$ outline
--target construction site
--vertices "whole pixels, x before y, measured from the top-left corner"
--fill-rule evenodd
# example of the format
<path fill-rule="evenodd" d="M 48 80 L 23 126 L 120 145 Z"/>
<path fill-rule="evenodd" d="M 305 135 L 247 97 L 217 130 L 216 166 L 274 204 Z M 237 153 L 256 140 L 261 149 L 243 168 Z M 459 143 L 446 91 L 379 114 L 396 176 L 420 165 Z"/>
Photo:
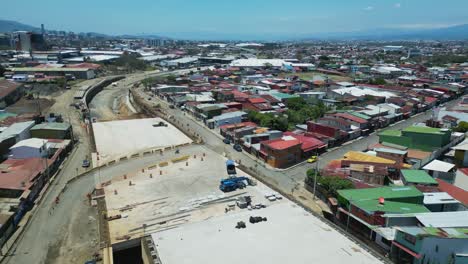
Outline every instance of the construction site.
<path fill-rule="evenodd" d="M 156 149 L 173 148 L 180 145 L 191 144 L 192 140 L 168 122 L 160 118 L 147 118 L 145 119 L 137 119 L 110 121 L 93 123 L 93 128 L 96 145 L 96 149 L 99 154 L 100 164 L 116 160 L 140 153 L 151 151 Z"/>
<path fill-rule="evenodd" d="M 320 263 L 345 261 L 349 263 L 378 263 L 379 261 L 366 251 L 316 217 L 235 167 L 237 164 L 203 146 L 189 145 L 177 149 L 163 152 L 155 159 L 155 163 L 140 170 L 113 178 L 103 183 L 101 189 L 96 190 L 92 201 L 98 206 L 100 217 L 99 231 L 101 238 L 101 246 L 104 250 L 104 263 L 162 263 L 166 264 L 181 263 L 304 263 L 316 262 Z M 234 249 L 238 254 L 230 254 Z"/>

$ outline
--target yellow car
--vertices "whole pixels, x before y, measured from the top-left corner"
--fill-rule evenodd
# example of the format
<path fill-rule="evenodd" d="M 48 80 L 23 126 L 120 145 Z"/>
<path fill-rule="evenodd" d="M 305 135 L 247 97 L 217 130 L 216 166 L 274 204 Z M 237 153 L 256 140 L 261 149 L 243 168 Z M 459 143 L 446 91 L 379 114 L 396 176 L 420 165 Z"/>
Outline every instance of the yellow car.
<path fill-rule="evenodd" d="M 318 157 L 316 156 L 311 156 L 307 161 L 308 163 L 312 163 L 316 162 Z"/>

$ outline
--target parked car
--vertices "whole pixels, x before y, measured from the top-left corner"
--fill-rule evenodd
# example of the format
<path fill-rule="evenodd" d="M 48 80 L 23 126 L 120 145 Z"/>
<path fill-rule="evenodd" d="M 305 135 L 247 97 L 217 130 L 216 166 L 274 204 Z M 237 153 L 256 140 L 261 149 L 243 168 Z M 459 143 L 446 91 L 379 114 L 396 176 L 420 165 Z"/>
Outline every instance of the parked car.
<path fill-rule="evenodd" d="M 223 142 L 226 144 L 230 144 L 231 142 L 229 139 L 225 138 L 224 137 Z"/>
<path fill-rule="evenodd" d="M 90 164 L 89 160 L 85 159 L 84 161 L 83 159 L 82 166 L 82 167 L 87 168 L 91 165 Z"/>
<path fill-rule="evenodd" d="M 233 145 L 233 147 L 236 151 L 241 152 L 242 151 L 242 147 L 238 144 L 234 144 L 236 145 Z"/>
<path fill-rule="evenodd" d="M 316 156 L 311 156 L 307 161 L 308 163 L 312 163 L 316 162 L 318 157 Z"/>

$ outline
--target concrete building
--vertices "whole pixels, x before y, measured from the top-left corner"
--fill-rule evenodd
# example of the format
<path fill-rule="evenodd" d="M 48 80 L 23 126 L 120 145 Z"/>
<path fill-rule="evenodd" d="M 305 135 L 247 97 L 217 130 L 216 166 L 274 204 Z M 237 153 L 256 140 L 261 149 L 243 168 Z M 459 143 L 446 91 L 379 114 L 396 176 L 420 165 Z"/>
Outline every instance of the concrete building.
<path fill-rule="evenodd" d="M 48 139 L 71 139 L 72 133 L 72 129 L 70 124 L 68 123 L 46 122 L 47 123 L 42 123 L 35 126 L 31 128 L 31 137 L 35 138 Z"/>
<path fill-rule="evenodd" d="M 78 79 L 92 79 L 96 77 L 96 73 L 94 69 L 86 68 L 73 68 L 69 67 L 55 68 L 56 67 L 51 68 L 47 68 L 25 67 L 19 67 L 15 68 L 9 68 L 8 70 L 16 74 L 29 74 L 34 75 L 39 73 L 44 74 L 50 76 L 65 76 L 63 77 L 72 76 Z"/>
<path fill-rule="evenodd" d="M 291 136 L 284 136 L 279 139 L 275 139 L 261 142 L 260 151 L 260 156 L 271 166 L 277 168 L 284 168 L 288 167 L 297 163 L 301 160 L 302 152 L 301 148 L 302 144 L 299 140 Z"/>
<path fill-rule="evenodd" d="M 47 140 L 35 138 L 31 138 L 29 139 L 23 140 L 17 143 L 10 148 L 10 159 L 16 159 L 39 158 L 43 158 L 48 156 Z"/>
<path fill-rule="evenodd" d="M 221 125 L 234 124 L 241 123 L 243 120 L 247 115 L 247 113 L 242 111 L 237 111 L 233 112 L 230 112 L 213 117 L 213 118 L 206 121 L 207 126 L 212 129 L 216 127 L 223 126 Z"/>
<path fill-rule="evenodd" d="M 446 228 L 424 227 L 399 227 L 396 231 L 395 239 L 392 243 L 391 255 L 393 259 L 398 261 L 398 263 L 411 263 L 415 264 L 436 263 L 468 263 L 468 236 L 465 228 Z"/>
<path fill-rule="evenodd" d="M 18 83 L 13 82 L 8 80 L 0 80 L 0 109 L 2 109 L 9 105 L 13 104 L 14 103 L 20 99 L 23 94 L 23 85 Z"/>
<path fill-rule="evenodd" d="M 410 148 L 419 149 L 425 151 L 432 151 L 436 149 L 440 148 L 450 143 L 451 132 L 447 129 L 442 129 L 427 127 L 415 126 L 411 126 L 406 128 L 401 131 L 395 130 L 387 130 L 379 133 L 379 142 L 384 142 L 404 146 Z"/>
<path fill-rule="evenodd" d="M 42 34 L 35 33 L 27 31 L 18 31 L 13 33 L 16 50 L 30 52 L 34 50 L 44 50 L 46 47 L 44 38 Z"/>

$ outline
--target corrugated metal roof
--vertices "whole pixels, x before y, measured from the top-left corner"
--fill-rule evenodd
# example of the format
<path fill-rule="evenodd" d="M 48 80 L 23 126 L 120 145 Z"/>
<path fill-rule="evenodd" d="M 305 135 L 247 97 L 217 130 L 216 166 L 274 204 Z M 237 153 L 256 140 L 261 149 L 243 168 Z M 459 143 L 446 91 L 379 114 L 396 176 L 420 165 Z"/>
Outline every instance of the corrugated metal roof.
<path fill-rule="evenodd" d="M 36 130 L 42 129 L 55 130 L 62 130 L 64 131 L 69 129 L 71 124 L 67 123 L 50 122 L 46 122 L 44 123 L 38 124 L 31 128 L 31 131 Z"/>
<path fill-rule="evenodd" d="M 438 160 L 433 160 L 433 161 L 423 167 L 424 170 L 438 171 L 441 172 L 448 172 L 454 168 L 455 166 L 455 165 L 451 163 L 445 162 Z"/>
<path fill-rule="evenodd" d="M 379 163 L 386 164 L 390 164 L 392 165 L 396 163 L 394 160 L 387 159 L 379 157 L 377 157 L 360 152 L 354 151 L 348 151 L 344 156 L 344 160 L 348 160 L 366 162 Z"/>
<path fill-rule="evenodd" d="M 382 205 L 377 199 L 373 200 L 366 200 L 354 201 L 353 199 L 352 205 L 358 207 L 363 210 L 369 212 L 374 212 L 379 211 L 377 212 L 394 213 L 412 213 L 431 212 L 427 208 L 422 205 L 418 204 L 389 201 L 385 201 Z"/>
<path fill-rule="evenodd" d="M 401 170 L 401 173 L 404 178 L 406 182 L 412 183 L 429 184 L 433 184 L 437 185 L 437 181 L 429 175 L 429 174 L 422 170 Z"/>
<path fill-rule="evenodd" d="M 0 141 L 5 140 L 3 139 L 9 138 L 13 136 L 15 136 L 19 134 L 25 130 L 33 126 L 36 123 L 33 121 L 27 121 L 25 122 L 21 122 L 15 123 L 10 126 L 6 129 L 0 134 Z"/>
<path fill-rule="evenodd" d="M 398 149 L 384 148 L 375 148 L 374 151 L 379 152 L 391 153 L 393 154 L 404 155 L 408 153 L 407 151 L 397 150 Z"/>
<path fill-rule="evenodd" d="M 377 199 L 381 197 L 388 199 L 396 198 L 417 197 L 423 197 L 423 193 L 419 191 L 416 187 L 412 186 L 405 186 L 401 187 L 381 187 L 375 188 L 361 189 L 339 190 L 338 192 L 340 195 L 348 200 L 356 201 L 363 200 Z"/>
<path fill-rule="evenodd" d="M 434 134 L 443 134 L 445 133 L 440 130 L 442 129 L 429 127 L 419 126 L 411 126 L 406 128 L 402 131 L 409 132 L 417 133 Z"/>
<path fill-rule="evenodd" d="M 460 203 L 459 201 L 455 199 L 447 193 L 445 192 L 426 192 L 428 193 L 423 193 L 424 195 L 424 204 L 455 204 Z M 467 219 L 467 227 L 468 225 L 468 217 Z"/>
<path fill-rule="evenodd" d="M 415 216 L 424 226 L 429 227 L 464 227 L 468 226 L 468 211 L 456 211 L 452 212 L 439 212 L 423 213 L 415 214 Z"/>

